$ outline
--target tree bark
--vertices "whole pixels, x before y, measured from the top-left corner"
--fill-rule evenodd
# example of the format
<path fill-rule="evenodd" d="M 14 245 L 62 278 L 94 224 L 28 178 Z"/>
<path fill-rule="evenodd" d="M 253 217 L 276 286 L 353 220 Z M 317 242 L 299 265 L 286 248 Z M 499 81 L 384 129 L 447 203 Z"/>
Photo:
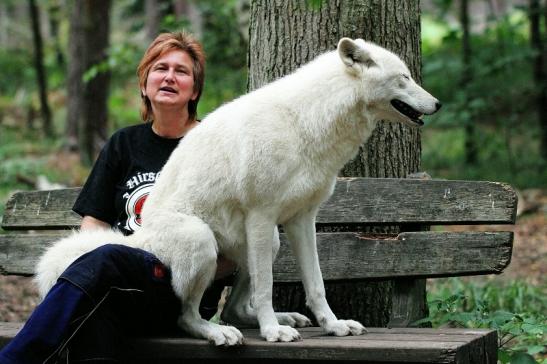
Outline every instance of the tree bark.
<path fill-rule="evenodd" d="M 150 43 L 155 39 L 159 32 L 161 20 L 161 14 L 158 0 L 145 0 L 145 30 L 147 42 Z"/>
<path fill-rule="evenodd" d="M 58 67 L 64 68 L 65 64 L 65 58 L 63 53 L 61 44 L 60 23 L 62 18 L 64 14 L 60 3 L 56 1 L 49 2 L 48 10 L 49 18 L 49 24 L 51 31 L 51 36 L 53 41 L 53 45 L 55 53 L 55 57 L 56 61 Z"/>
<path fill-rule="evenodd" d="M 540 143 L 540 152 L 543 159 L 547 161 L 547 111 L 546 107 L 547 103 L 547 49 L 543 42 L 541 31 L 541 16 L 543 10 L 544 20 L 547 24 L 547 5 L 542 7 L 539 0 L 529 0 L 529 7 L 530 28 L 531 40 L 531 46 L 537 52 L 534 59 L 533 76 L 536 85 L 538 114 L 538 118 L 541 136 Z"/>
<path fill-rule="evenodd" d="M 45 68 L 43 62 L 43 43 L 42 39 L 39 12 L 35 0 L 29 0 L 29 9 L 32 26 L 34 49 L 34 63 L 39 91 L 40 105 L 40 109 L 43 131 L 46 136 L 51 137 L 53 134 L 51 119 L 51 113 L 47 97 L 47 77 Z"/>
<path fill-rule="evenodd" d="M 323 1 L 319 8 L 311 8 L 305 0 L 284 1 L 280 0 L 254 0 L 251 6 L 248 89 L 252 90 L 292 71 L 322 52 L 335 49 L 339 39 L 343 37 L 362 38 L 372 41 L 397 53 L 408 65 L 415 78 L 420 81 L 420 14 L 419 1 L 374 0 L 362 1 L 339 0 Z M 419 169 L 421 147 L 419 130 L 394 123 L 381 123 L 367 144 L 362 146 L 357 157 L 346 165 L 340 173 L 344 176 L 403 177 Z M 326 285 L 327 297 L 334 312 L 341 317 L 350 317 L 370 326 L 385 326 L 389 320 L 391 304 L 391 282 L 375 282 L 371 283 L 330 283 Z M 274 304 L 277 310 L 306 312 L 304 295 L 301 286 L 284 286 L 274 288 Z"/>
<path fill-rule="evenodd" d="M 110 71 L 102 71 L 84 84 L 83 92 L 84 96 L 83 119 L 84 124 L 80 131 L 80 144 L 83 148 L 81 155 L 83 163 L 90 165 L 94 160 L 107 138 L 107 131 L 108 109 L 107 102 L 110 80 Z M 84 48 L 84 71 L 88 70 L 93 66 L 98 64 L 107 59 L 107 52 L 109 44 L 110 16 L 111 0 L 85 0 L 83 6 Z"/>
<path fill-rule="evenodd" d="M 83 1 L 75 1 L 71 2 L 68 50 L 67 89 L 67 110 L 65 134 L 66 138 L 65 149 L 72 151 L 79 151 L 79 133 L 80 127 L 83 123 L 83 107 L 84 103 L 83 86 L 83 76 L 85 68 L 84 50 L 85 46 L 84 28 L 81 20 L 83 16 Z"/>
<path fill-rule="evenodd" d="M 190 24 L 190 29 L 193 35 L 199 39 L 203 39 L 203 27 L 204 23 L 202 13 L 198 5 L 198 1 L 194 0 L 174 0 L 173 3 L 174 11 L 178 20 L 187 19 Z"/>
<path fill-rule="evenodd" d="M 462 28 L 462 60 L 463 66 L 460 84 L 463 90 L 469 90 L 469 84 L 472 80 L 471 54 L 472 54 L 470 38 L 469 9 L 468 0 L 460 0 L 460 20 Z M 473 165 L 477 163 L 477 148 L 475 139 L 475 126 L 473 122 L 472 114 L 470 119 L 465 121 L 465 160 L 467 164 Z M 469 99 L 469 95 L 466 94 L 466 99 Z"/>

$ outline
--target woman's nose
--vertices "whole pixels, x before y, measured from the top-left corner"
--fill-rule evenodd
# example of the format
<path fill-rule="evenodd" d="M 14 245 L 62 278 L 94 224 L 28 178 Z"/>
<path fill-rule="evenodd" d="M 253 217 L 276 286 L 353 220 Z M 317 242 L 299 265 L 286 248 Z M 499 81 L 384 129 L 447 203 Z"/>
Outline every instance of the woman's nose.
<path fill-rule="evenodd" d="M 172 69 L 170 68 L 167 72 L 165 78 L 167 80 L 174 80 L 174 69 Z"/>

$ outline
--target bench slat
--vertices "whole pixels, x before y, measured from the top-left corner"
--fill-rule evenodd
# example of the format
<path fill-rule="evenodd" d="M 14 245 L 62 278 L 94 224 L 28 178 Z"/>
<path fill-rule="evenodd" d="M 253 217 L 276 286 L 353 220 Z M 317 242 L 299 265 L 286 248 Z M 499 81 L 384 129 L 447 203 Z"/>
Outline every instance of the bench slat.
<path fill-rule="evenodd" d="M 393 277 L 433 277 L 501 273 L 510 261 L 512 248 L 513 232 L 407 232 L 391 238 L 366 238 L 357 233 L 317 233 L 318 249 L 324 280 L 334 280 L 379 279 Z M 57 234 L 38 234 L 34 235 L 20 234 L 0 235 L 0 272 L 4 274 L 31 275 L 38 258 L 48 244 L 68 232 L 62 232 Z M 289 249 L 285 236 L 281 234 L 282 245 L 274 266 L 274 279 L 278 282 L 300 282 L 297 264 Z"/>
<path fill-rule="evenodd" d="M 386 178 L 339 178 L 334 194 L 322 207 L 317 219 L 317 223 L 352 223 L 385 224 L 415 223 L 427 225 L 448 224 L 514 224 L 515 220 L 517 201 L 516 193 L 509 185 L 501 183 L 481 181 L 425 180 Z"/>
<path fill-rule="evenodd" d="M 389 224 L 414 223 L 431 225 L 440 224 L 514 224 L 517 198 L 514 190 L 506 184 L 480 181 L 463 181 L 357 178 L 339 178 L 333 196 L 324 204 L 317 218 L 317 224 Z M 73 228 L 79 226 L 80 217 L 70 210 L 80 189 L 72 188 L 62 190 L 22 192 L 15 194 L 7 203 L 2 225 L 5 230 L 32 229 L 56 229 Z"/>
<path fill-rule="evenodd" d="M 257 329 L 242 329 L 245 340 L 244 345 L 230 348 L 215 347 L 204 340 L 180 337 L 168 337 L 137 339 L 132 342 L 132 351 L 138 359 L 136 363 L 148 363 L 151 359 L 155 362 L 187 362 L 192 359 L 221 359 L 228 362 L 257 363 L 261 359 L 295 362 L 300 360 L 339 361 L 351 361 L 356 360 L 361 363 L 491 363 L 496 363 L 497 332 L 493 330 L 477 329 L 398 329 L 369 328 L 369 333 L 362 336 L 335 337 L 325 335 L 320 328 L 312 327 L 298 329 L 304 340 L 290 343 L 269 343 L 260 338 Z M 20 328 L 21 324 L 0 323 L 0 348 L 6 344 Z"/>
<path fill-rule="evenodd" d="M 34 229 L 38 230 L 45 229 L 67 229 L 79 227 L 81 219 L 79 215 L 72 211 L 72 207 L 81 189 L 80 187 L 47 191 L 29 191 L 16 193 L 7 201 L 2 223 L 2 228 L 6 230 L 27 230 Z"/>

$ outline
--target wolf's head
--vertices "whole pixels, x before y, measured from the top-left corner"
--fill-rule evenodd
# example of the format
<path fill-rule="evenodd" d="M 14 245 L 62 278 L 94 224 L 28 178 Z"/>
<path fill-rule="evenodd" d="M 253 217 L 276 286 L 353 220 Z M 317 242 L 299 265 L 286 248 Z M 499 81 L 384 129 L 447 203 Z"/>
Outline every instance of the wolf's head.
<path fill-rule="evenodd" d="M 380 120 L 403 122 L 415 126 L 420 126 L 424 123 L 421 118 L 424 114 L 429 115 L 435 113 L 441 106 L 440 102 L 416 83 L 412 78 L 407 66 L 397 55 L 379 46 L 361 39 L 354 40 L 347 38 L 342 38 L 338 44 L 338 53 L 348 72 L 352 77 L 358 77 L 361 81 L 363 99 L 366 105 L 367 112 L 371 113 L 375 120 Z"/>

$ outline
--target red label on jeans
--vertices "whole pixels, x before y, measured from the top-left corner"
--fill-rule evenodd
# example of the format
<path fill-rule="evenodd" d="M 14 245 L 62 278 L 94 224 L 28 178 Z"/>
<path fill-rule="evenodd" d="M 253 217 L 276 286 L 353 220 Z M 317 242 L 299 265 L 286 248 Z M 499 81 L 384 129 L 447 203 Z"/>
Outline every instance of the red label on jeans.
<path fill-rule="evenodd" d="M 155 265 L 154 267 L 154 271 L 153 273 L 155 278 L 161 279 L 164 278 L 165 274 L 165 270 L 164 266 L 160 265 Z"/>

